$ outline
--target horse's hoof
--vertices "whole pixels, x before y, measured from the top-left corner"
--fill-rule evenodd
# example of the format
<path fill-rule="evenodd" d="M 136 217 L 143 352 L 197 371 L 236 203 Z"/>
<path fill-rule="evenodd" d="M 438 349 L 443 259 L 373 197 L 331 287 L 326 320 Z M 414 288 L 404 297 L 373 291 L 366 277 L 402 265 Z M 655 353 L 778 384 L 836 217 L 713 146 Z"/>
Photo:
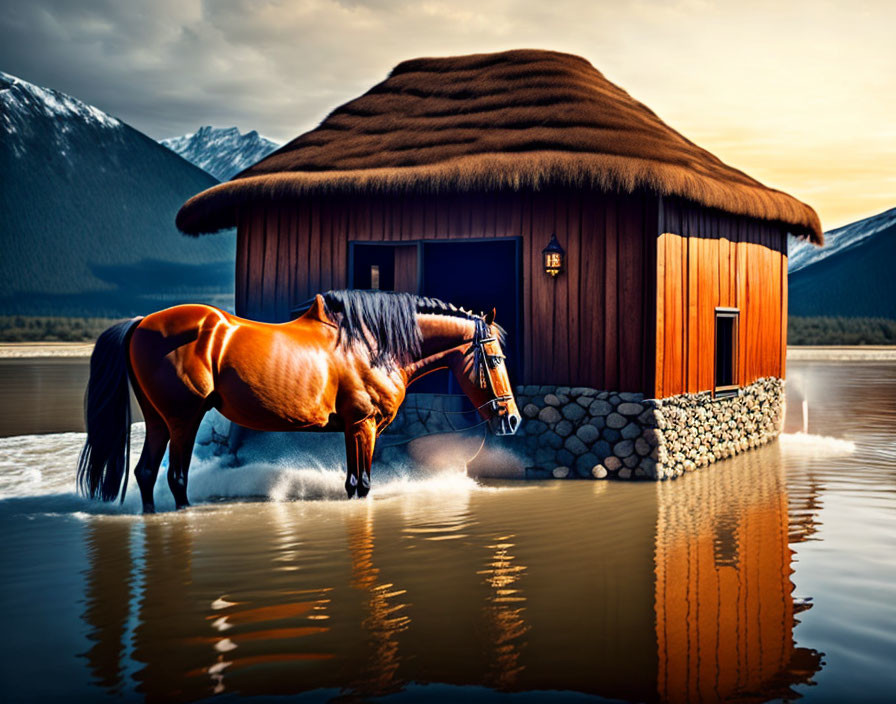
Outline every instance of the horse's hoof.
<path fill-rule="evenodd" d="M 356 487 L 348 482 L 346 482 L 345 488 L 347 495 L 347 499 L 352 499 L 356 492 Z"/>
<path fill-rule="evenodd" d="M 370 490 L 370 478 L 366 473 L 362 473 L 361 477 L 360 482 L 357 488 L 359 498 L 365 498 L 368 494 Z"/>
<path fill-rule="evenodd" d="M 150 514 L 154 514 L 155 513 L 154 504 L 145 504 L 144 502 L 142 510 L 144 515 Z"/>
<path fill-rule="evenodd" d="M 176 510 L 180 511 L 180 510 L 191 507 L 190 506 L 190 502 L 185 502 L 187 503 L 177 504 L 176 506 Z"/>

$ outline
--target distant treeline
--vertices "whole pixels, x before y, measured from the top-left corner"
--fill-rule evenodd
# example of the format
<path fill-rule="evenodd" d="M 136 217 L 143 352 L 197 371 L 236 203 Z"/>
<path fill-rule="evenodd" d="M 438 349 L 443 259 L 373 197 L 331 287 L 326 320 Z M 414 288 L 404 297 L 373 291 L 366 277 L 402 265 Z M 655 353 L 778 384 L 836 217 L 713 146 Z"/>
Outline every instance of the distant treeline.
<path fill-rule="evenodd" d="M 896 345 L 896 320 L 884 318 L 808 317 L 790 316 L 788 320 L 788 345 Z"/>
<path fill-rule="evenodd" d="M 883 318 L 805 317 L 789 316 L 788 345 L 896 345 L 896 320 Z M 71 342 L 94 341 L 100 333 L 119 320 L 114 318 L 70 317 L 0 316 L 0 342 L 35 342 L 58 341 Z"/>
<path fill-rule="evenodd" d="M 0 341 L 5 342 L 92 342 L 108 327 L 118 320 L 112 318 L 66 317 L 0 316 Z"/>

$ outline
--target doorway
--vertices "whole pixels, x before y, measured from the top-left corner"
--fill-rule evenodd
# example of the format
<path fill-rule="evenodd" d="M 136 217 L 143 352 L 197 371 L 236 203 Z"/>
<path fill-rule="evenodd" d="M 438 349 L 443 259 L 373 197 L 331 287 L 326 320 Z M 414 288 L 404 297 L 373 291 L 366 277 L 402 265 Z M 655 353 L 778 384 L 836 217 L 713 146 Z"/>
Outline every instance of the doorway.
<path fill-rule="evenodd" d="M 476 312 L 497 309 L 496 321 L 507 331 L 504 347 L 511 381 L 520 378 L 522 370 L 522 316 L 521 237 L 479 239 L 421 240 L 414 242 L 351 242 L 349 250 L 350 281 L 353 287 L 405 291 L 436 298 Z M 413 392 L 460 394 L 461 390 L 449 372 L 441 371 L 429 375 L 412 386 Z"/>

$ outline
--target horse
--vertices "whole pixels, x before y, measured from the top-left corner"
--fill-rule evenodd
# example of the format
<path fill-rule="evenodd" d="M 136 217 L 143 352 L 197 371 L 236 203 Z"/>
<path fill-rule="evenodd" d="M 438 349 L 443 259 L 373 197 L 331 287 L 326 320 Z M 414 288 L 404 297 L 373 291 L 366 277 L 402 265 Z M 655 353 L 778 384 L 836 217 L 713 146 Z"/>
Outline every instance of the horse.
<path fill-rule="evenodd" d="M 241 318 L 209 305 L 185 304 L 115 324 L 100 335 L 92 353 L 85 405 L 86 441 L 78 461 L 77 480 L 81 494 L 109 502 L 126 493 L 130 449 L 130 388 L 134 393 L 147 425 L 144 444 L 135 471 L 144 513 L 154 513 L 153 491 L 164 452 L 169 443 L 168 483 L 178 509 L 189 506 L 187 495 L 188 473 L 197 430 L 206 412 L 213 407 L 237 425 L 261 431 L 341 431 L 345 434 L 347 496 L 365 498 L 370 490 L 370 473 L 376 439 L 395 417 L 411 384 L 435 370 L 449 368 L 471 402 L 495 435 L 515 434 L 521 419 L 512 391 L 502 349 L 503 330 L 495 322 L 495 310 L 478 315 L 435 299 L 397 292 L 336 290 L 314 296 L 304 313 L 288 323 L 270 324 Z"/>

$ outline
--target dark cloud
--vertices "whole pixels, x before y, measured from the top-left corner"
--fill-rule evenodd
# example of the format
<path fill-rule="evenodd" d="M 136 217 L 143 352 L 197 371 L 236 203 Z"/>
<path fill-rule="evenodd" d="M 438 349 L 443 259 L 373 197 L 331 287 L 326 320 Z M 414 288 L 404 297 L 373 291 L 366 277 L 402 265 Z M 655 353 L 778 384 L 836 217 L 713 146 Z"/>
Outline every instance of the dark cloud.
<path fill-rule="evenodd" d="M 188 132 L 205 123 L 253 128 L 283 141 L 314 125 L 336 106 L 384 78 L 391 66 L 408 57 L 480 51 L 535 45 L 563 48 L 555 42 L 537 40 L 550 34 L 534 1 L 507 0 L 486 11 L 470 0 L 425 3 L 388 0 L 306 0 L 295 2 L 252 0 L 148 0 L 124 2 L 120 0 L 35 0 L 24 2 L 0 1 L 0 68 L 28 80 L 67 92 L 115 115 L 157 138 Z M 598 27 L 591 35 L 594 40 L 603 33 Z"/>
<path fill-rule="evenodd" d="M 204 124 L 252 129 L 283 142 L 312 127 L 332 109 L 383 79 L 394 64 L 408 58 L 530 47 L 555 49 L 582 55 L 678 129 L 734 165 L 814 203 L 840 192 L 838 212 L 861 212 L 892 203 L 892 181 L 881 183 L 880 172 L 891 173 L 895 61 L 891 35 L 896 9 L 891 0 L 837 0 L 819 5 L 816 0 L 625 0 L 225 0 L 0 0 L 0 69 L 62 91 L 97 106 L 156 138 L 184 134 Z M 865 177 L 848 179 L 831 173 L 845 158 L 860 166 Z"/>

